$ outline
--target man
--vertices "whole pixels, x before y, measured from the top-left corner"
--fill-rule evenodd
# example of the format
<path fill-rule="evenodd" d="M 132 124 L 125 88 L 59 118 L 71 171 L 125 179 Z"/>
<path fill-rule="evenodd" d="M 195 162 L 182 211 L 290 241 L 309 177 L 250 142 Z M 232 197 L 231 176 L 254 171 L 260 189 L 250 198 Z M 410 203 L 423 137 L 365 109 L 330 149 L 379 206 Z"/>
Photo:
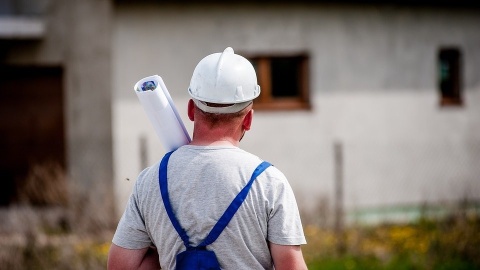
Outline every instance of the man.
<path fill-rule="evenodd" d="M 189 89 L 192 98 L 188 104 L 188 117 L 194 124 L 193 140 L 190 144 L 181 147 L 171 154 L 167 167 L 168 191 L 173 211 L 194 246 L 199 244 L 207 235 L 234 198 L 247 183 L 255 168 L 263 161 L 259 157 L 238 148 L 239 143 L 246 131 L 250 130 L 253 116 L 252 102 L 260 93 L 254 68 L 248 60 L 234 53 L 230 47 L 222 53 L 211 54 L 200 61 L 194 71 Z M 206 247 L 214 251 L 222 269 L 306 269 L 300 245 L 306 243 L 294 194 L 284 175 L 272 165 L 256 178 L 245 200 L 216 241 Z M 119 223 L 109 255 L 108 269 L 166 269 L 175 269 L 176 255 L 185 250 L 185 246 L 173 226 L 166 212 L 159 189 L 159 164 L 144 170 L 139 176 L 124 214 Z"/>

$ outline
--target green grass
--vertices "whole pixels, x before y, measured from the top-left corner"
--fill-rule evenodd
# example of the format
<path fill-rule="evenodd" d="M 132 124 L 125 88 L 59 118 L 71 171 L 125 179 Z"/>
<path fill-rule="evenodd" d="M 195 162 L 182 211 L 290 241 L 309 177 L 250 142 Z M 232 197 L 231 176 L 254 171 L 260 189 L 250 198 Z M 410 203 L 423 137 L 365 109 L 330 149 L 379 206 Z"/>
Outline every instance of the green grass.
<path fill-rule="evenodd" d="M 309 225 L 304 228 L 308 243 L 302 249 L 308 266 L 310 270 L 451 270 L 471 270 L 480 269 L 480 217 L 476 216 L 464 217 L 441 220 L 421 220 L 415 223 L 407 224 L 386 224 L 375 226 L 353 226 L 346 229 L 343 235 L 343 252 L 338 252 L 339 239 L 333 230 Z M 0 269 L 101 269 L 105 269 L 111 237 L 109 234 L 102 237 L 87 238 L 68 235 L 45 235 L 51 239 L 45 242 L 32 239 L 25 245 L 0 246 Z"/>
<path fill-rule="evenodd" d="M 358 270 L 362 269 L 401 270 L 461 270 L 480 269 L 480 217 L 473 217 L 451 218 L 443 220 L 423 220 L 410 224 L 386 224 L 375 226 L 354 226 L 344 230 L 344 252 L 338 252 L 339 239 L 333 231 L 308 225 L 305 229 L 308 243 L 303 249 L 309 269 L 336 270 Z"/>

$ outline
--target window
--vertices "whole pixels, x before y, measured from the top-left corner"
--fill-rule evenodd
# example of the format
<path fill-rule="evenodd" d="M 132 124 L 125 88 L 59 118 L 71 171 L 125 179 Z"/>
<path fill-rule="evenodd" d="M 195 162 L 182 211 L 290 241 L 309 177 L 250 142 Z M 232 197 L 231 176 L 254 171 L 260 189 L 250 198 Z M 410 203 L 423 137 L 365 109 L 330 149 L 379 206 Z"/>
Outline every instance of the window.
<path fill-rule="evenodd" d="M 440 106 L 461 106 L 463 102 L 462 103 L 461 88 L 461 54 L 459 49 L 455 48 L 443 48 L 439 50 L 438 59 L 438 74 L 439 80 L 440 102 Z"/>
<path fill-rule="evenodd" d="M 259 84 L 261 88 L 261 93 L 254 103 L 254 108 L 260 110 L 283 110 L 310 109 L 308 85 L 308 59 L 306 55 L 302 54 L 301 55 L 285 56 L 257 56 L 249 58 L 256 70 Z"/>

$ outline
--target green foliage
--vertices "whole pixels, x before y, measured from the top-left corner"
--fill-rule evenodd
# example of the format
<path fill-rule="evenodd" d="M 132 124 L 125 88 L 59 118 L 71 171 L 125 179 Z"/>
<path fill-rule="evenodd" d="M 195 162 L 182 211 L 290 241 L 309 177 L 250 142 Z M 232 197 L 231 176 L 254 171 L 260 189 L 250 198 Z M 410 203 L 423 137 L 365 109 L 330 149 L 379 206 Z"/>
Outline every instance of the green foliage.
<path fill-rule="evenodd" d="M 309 226 L 305 228 L 308 244 L 302 248 L 309 270 L 321 269 L 326 270 L 470 270 L 480 269 L 480 218 L 476 216 L 464 216 L 439 221 L 425 219 L 413 224 L 386 224 L 375 226 L 353 226 L 346 229 L 343 235 L 345 249 L 341 253 L 339 247 L 339 239 L 333 230 L 323 229 L 316 226 Z M 82 237 L 63 233 L 59 235 L 29 236 L 26 245 L 8 245 L 4 242 L 0 249 L 0 269 L 105 269 L 111 237 L 111 233 L 98 237 Z"/>
<path fill-rule="evenodd" d="M 70 235 L 64 235 L 57 237 L 50 235 L 40 239 L 35 236 L 29 237 L 25 246 L 19 243 L 13 244 L 2 243 L 0 247 L 0 269 L 19 270 L 24 270 L 63 269 L 67 270 L 72 269 L 106 269 L 108 252 L 110 247 L 110 241 L 102 237 L 81 237 Z"/>
<path fill-rule="evenodd" d="M 354 226 L 345 230 L 345 240 L 343 244 L 346 248 L 344 253 L 338 252 L 338 239 L 333 231 L 310 226 L 305 228 L 308 244 L 303 248 L 309 269 L 336 270 L 366 269 L 393 270 L 463 270 L 480 269 L 480 219 L 476 216 L 470 217 L 462 216 L 443 220 L 424 220 L 411 224 L 384 224 L 372 227 Z"/>

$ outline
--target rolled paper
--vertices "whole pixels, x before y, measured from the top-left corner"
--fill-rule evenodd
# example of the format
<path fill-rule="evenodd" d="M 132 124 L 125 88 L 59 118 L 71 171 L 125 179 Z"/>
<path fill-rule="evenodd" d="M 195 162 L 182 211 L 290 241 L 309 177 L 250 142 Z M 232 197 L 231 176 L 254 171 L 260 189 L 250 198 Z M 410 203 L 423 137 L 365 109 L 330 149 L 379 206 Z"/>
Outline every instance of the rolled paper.
<path fill-rule="evenodd" d="M 153 75 L 140 80 L 135 84 L 134 89 L 147 116 L 153 126 L 156 133 L 164 149 L 168 152 L 176 149 L 183 145 L 190 143 L 191 139 L 187 131 L 171 97 L 161 77 L 157 75 Z"/>

